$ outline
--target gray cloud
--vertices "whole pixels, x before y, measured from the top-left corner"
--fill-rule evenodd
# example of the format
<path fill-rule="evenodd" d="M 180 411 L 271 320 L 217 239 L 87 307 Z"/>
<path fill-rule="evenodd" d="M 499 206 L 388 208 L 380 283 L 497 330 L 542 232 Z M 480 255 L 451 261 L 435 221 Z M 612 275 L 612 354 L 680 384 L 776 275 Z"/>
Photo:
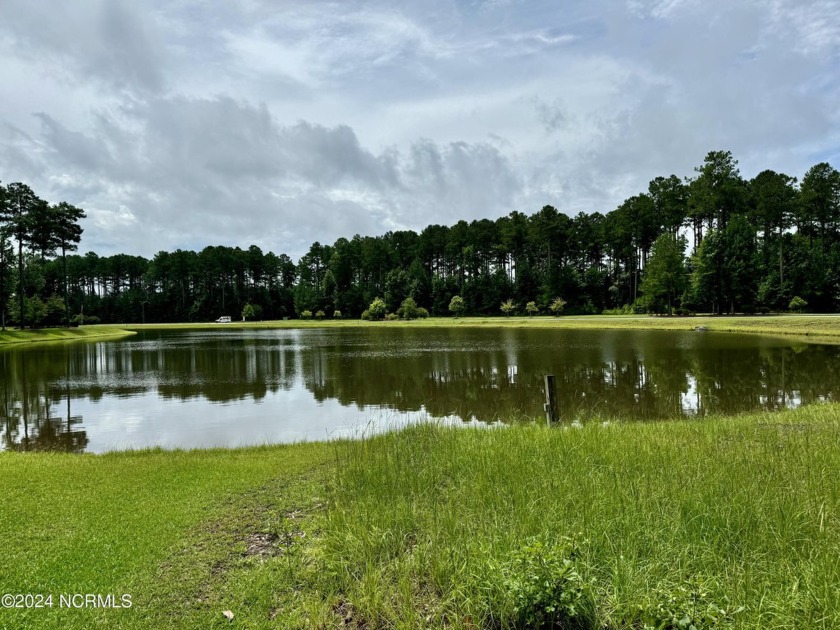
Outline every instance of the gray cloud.
<path fill-rule="evenodd" d="M 3 9 L 3 20 L 0 30 L 11 41 L 13 51 L 21 57 L 65 68 L 70 73 L 56 72 L 55 81 L 72 83 L 79 75 L 86 80 L 93 78 L 116 90 L 158 91 L 163 85 L 163 59 L 161 42 L 157 38 L 155 20 L 150 14 L 142 12 L 137 5 L 126 0 L 104 0 L 76 3 L 68 3 L 55 0 L 32 2 L 25 0 L 6 0 Z"/>
<path fill-rule="evenodd" d="M 300 253 L 314 240 L 326 241 L 355 233 L 375 234 L 392 228 L 421 228 L 430 220 L 451 221 L 454 216 L 480 217 L 489 212 L 505 212 L 519 185 L 508 161 L 491 144 L 458 142 L 440 146 L 429 140 L 416 141 L 404 154 L 392 147 L 375 154 L 363 147 L 352 129 L 344 125 L 330 128 L 303 121 L 281 127 L 264 106 L 255 106 L 226 97 L 207 99 L 158 99 L 126 108 L 116 116 L 99 115 L 91 133 L 70 130 L 47 114 L 38 114 L 43 126 L 40 159 L 34 170 L 63 174 L 38 183 L 51 194 L 90 209 L 87 227 L 91 248 L 120 249 L 150 253 L 159 248 L 198 247 L 217 242 L 244 245 L 255 242 L 268 249 Z M 37 144 L 30 137 L 25 140 L 31 149 Z"/>
<path fill-rule="evenodd" d="M 733 3 L 686 0 L 577 0 L 559 5 L 549 0 L 466 3 L 455 0 L 279 3 L 262 0 L 227 5 L 186 0 L 140 4 L 109 0 L 73 4 L 9 0 L 0 7 L 0 83 L 13 87 L 0 104 L 0 180 L 25 180 L 51 201 L 65 199 L 89 210 L 83 247 L 105 254 L 120 251 L 153 254 L 156 250 L 224 243 L 302 254 L 312 241 L 402 228 L 534 210 L 549 202 L 569 213 L 611 210 L 657 175 L 690 175 L 709 149 L 732 149 L 746 177 L 768 167 L 800 176 L 812 163 L 840 153 L 840 80 L 840 0 L 749 0 Z"/>

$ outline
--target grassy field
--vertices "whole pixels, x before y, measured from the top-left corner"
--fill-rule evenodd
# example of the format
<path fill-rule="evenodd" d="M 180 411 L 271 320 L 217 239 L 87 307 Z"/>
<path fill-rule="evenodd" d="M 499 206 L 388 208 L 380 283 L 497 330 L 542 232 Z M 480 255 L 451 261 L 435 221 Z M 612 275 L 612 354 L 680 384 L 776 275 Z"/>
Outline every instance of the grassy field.
<path fill-rule="evenodd" d="M 347 327 L 501 327 L 526 328 L 607 329 L 685 330 L 691 331 L 698 327 L 705 327 L 712 331 L 720 331 L 805 336 L 829 340 L 840 337 L 840 315 L 713 316 L 669 317 L 626 315 L 616 316 L 594 315 L 593 316 L 535 317 L 499 317 L 429 318 L 424 320 L 375 322 L 358 320 L 297 320 L 250 322 L 234 322 L 230 324 L 200 323 L 129 325 L 121 326 L 128 330 L 173 330 L 241 328 L 249 329 Z"/>
<path fill-rule="evenodd" d="M 4 498 L 0 530 L 7 551 L 0 558 L 3 592 L 132 594 L 130 610 L 0 610 L 1 627 L 494 628 L 534 627 L 553 621 L 566 628 L 721 627 L 756 628 L 840 628 L 840 405 L 829 404 L 776 414 L 761 413 L 735 418 L 554 428 L 522 426 L 494 429 L 452 429 L 424 425 L 362 441 L 223 451 L 145 452 L 92 456 L 0 453 L 0 489 Z"/>
<path fill-rule="evenodd" d="M 5 331 L 0 331 L 0 345 L 39 342 L 85 340 L 106 337 L 116 337 L 136 334 L 119 326 L 96 325 L 73 328 L 50 328 L 22 331 L 9 328 Z"/>

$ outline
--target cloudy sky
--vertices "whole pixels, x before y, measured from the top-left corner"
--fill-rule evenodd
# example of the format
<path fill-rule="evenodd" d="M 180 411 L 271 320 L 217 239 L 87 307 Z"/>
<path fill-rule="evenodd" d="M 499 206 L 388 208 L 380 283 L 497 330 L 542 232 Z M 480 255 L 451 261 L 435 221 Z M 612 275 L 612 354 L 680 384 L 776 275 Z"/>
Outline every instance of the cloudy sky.
<path fill-rule="evenodd" d="M 398 0 L 394 1 L 172 0 L 1 0 L 0 11 L 0 181 L 24 181 L 49 202 L 70 201 L 88 211 L 81 251 L 151 255 L 159 250 L 223 244 L 302 255 L 314 240 L 331 243 L 338 237 L 505 215 L 514 209 L 530 213 L 549 203 L 569 214 L 611 210 L 658 175 L 689 176 L 710 149 L 732 150 L 747 178 L 768 167 L 799 177 L 820 160 L 840 165 L 840 0 Z"/>

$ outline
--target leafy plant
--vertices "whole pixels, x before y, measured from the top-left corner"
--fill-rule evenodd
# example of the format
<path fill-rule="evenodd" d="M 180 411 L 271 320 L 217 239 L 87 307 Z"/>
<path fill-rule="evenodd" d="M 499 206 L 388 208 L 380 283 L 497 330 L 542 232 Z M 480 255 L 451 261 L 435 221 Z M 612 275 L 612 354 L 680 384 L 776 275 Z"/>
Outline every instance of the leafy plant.
<path fill-rule="evenodd" d="M 382 320 L 386 313 L 386 306 L 385 302 L 382 298 L 378 297 L 372 301 L 367 310 L 369 314 L 369 319 L 376 320 Z"/>
<path fill-rule="evenodd" d="M 97 316 L 90 316 L 84 315 L 80 313 L 74 316 L 71 320 L 72 323 L 83 325 L 84 324 L 98 324 L 102 320 Z"/>
<path fill-rule="evenodd" d="M 564 537 L 557 541 L 546 542 L 539 539 L 531 539 L 513 553 L 509 562 L 502 569 L 503 578 L 502 585 L 507 598 L 512 602 L 512 625 L 516 627 L 539 628 L 583 628 L 592 627 L 594 623 L 595 607 L 589 584 L 582 578 L 576 567 L 577 548 L 571 539 Z"/>
<path fill-rule="evenodd" d="M 323 310 L 318 310 L 315 314 L 316 319 L 321 320 L 323 320 L 325 318 L 325 314 Z"/>
<path fill-rule="evenodd" d="M 799 296 L 794 296 L 796 297 L 792 298 L 789 304 L 789 310 L 798 313 L 802 313 L 808 305 L 807 301 Z"/>
<path fill-rule="evenodd" d="M 563 311 L 567 303 L 565 300 L 559 297 L 556 297 L 549 306 L 549 310 L 556 316 L 559 316 Z"/>
<path fill-rule="evenodd" d="M 453 313 L 456 319 L 463 310 L 464 310 L 465 306 L 464 299 L 457 295 L 451 299 L 449 306 L 449 310 Z"/>
<path fill-rule="evenodd" d="M 414 299 L 410 297 L 402 301 L 400 308 L 397 311 L 397 315 L 402 318 L 408 320 L 418 318 L 418 308 Z"/>
<path fill-rule="evenodd" d="M 500 309 L 504 312 L 507 317 L 512 312 L 516 309 L 515 305 L 511 299 L 509 299 L 501 303 Z"/>
<path fill-rule="evenodd" d="M 332 317 L 335 319 L 341 319 L 342 317 L 343 316 L 341 311 L 337 309 L 333 311 L 333 313 Z"/>
<path fill-rule="evenodd" d="M 539 309 L 534 301 L 529 301 L 526 305 L 525 309 L 528 313 L 530 318 L 535 314 L 539 313 Z"/>
<path fill-rule="evenodd" d="M 51 295 L 45 303 L 45 309 L 46 313 L 43 321 L 44 325 L 49 326 L 63 325 L 65 323 L 66 315 L 66 310 L 64 300 L 60 297 L 56 295 Z"/>
<path fill-rule="evenodd" d="M 309 310 L 305 310 L 300 313 L 300 318 L 303 319 L 308 320 L 312 318 L 312 312 Z"/>
<path fill-rule="evenodd" d="M 248 303 L 243 306 L 242 312 L 242 317 L 243 321 L 248 320 L 252 320 L 256 318 L 256 311 L 254 305 Z"/>
<path fill-rule="evenodd" d="M 675 586 L 658 587 L 652 590 L 649 603 L 640 607 L 637 615 L 629 621 L 633 627 L 640 627 L 646 630 L 699 630 L 707 628 L 730 628 L 734 621 L 734 616 L 745 610 L 743 606 L 727 610 L 709 599 L 709 594 L 700 579 L 692 583 Z"/>
<path fill-rule="evenodd" d="M 604 309 L 602 312 L 603 315 L 626 315 L 634 313 L 632 305 L 626 303 L 625 305 L 611 309 Z"/>

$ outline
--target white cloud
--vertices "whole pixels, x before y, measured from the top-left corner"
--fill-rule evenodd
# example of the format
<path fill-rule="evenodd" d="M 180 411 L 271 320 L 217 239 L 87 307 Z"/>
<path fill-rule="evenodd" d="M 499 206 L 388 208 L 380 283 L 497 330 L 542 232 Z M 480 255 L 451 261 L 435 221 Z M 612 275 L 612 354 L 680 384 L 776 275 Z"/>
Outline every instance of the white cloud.
<path fill-rule="evenodd" d="M 10 0 L 0 8 L 0 82 L 11 87 L 0 102 L 0 180 L 23 180 L 52 201 L 64 199 L 89 210 L 82 250 L 151 254 L 162 248 L 257 244 L 264 249 L 299 255 L 313 242 L 392 229 L 535 210 L 549 202 L 569 213 L 611 210 L 657 175 L 689 175 L 709 149 L 732 149 L 746 176 L 767 167 L 797 175 L 840 148 L 840 80 L 840 0 L 710 2 L 679 0 L 488 2 L 466 3 L 455 0 L 281 3 L 259 0 L 230 4 L 183 0 L 140 4 L 109 0 L 71 5 L 51 0 L 36 3 Z"/>

